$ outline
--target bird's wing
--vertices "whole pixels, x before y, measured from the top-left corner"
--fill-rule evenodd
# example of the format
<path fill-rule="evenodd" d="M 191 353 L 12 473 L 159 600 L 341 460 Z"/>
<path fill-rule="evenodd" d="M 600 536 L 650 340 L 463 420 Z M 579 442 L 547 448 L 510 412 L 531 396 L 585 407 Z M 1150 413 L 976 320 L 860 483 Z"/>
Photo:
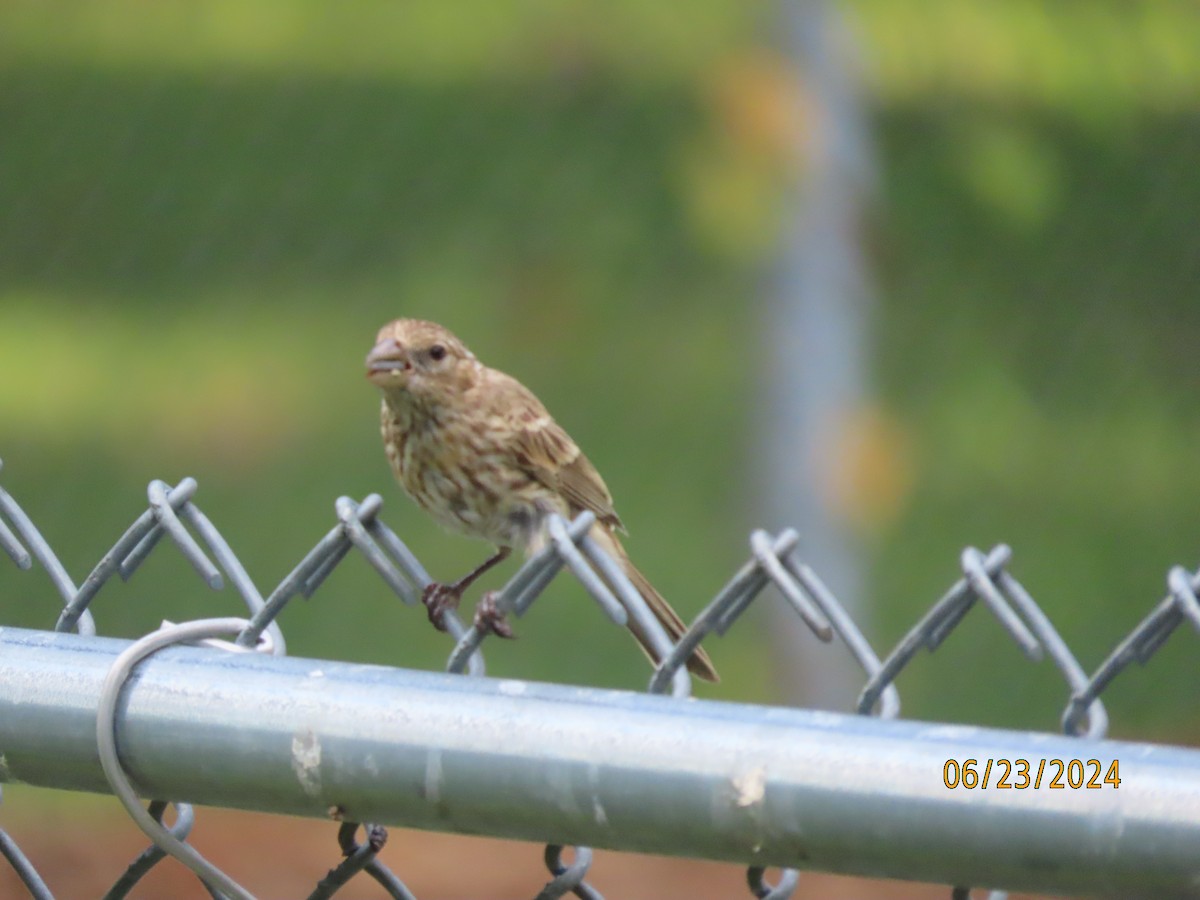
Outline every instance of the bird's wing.
<path fill-rule="evenodd" d="M 617 528 L 623 527 L 613 507 L 612 498 L 598 471 L 560 426 L 550 420 L 546 424 L 522 429 L 518 436 L 519 453 L 533 476 L 563 497 L 572 511 L 589 510 L 594 513 L 599 521 Z"/>
<path fill-rule="evenodd" d="M 600 474 L 562 427 L 553 420 L 543 406 L 529 390 L 513 380 L 509 390 L 519 390 L 525 402 L 506 404 L 506 408 L 514 411 L 513 430 L 517 463 L 534 478 L 564 498 L 573 514 L 584 509 L 593 512 L 599 521 L 614 528 L 624 529 L 613 507 L 612 498 Z"/>

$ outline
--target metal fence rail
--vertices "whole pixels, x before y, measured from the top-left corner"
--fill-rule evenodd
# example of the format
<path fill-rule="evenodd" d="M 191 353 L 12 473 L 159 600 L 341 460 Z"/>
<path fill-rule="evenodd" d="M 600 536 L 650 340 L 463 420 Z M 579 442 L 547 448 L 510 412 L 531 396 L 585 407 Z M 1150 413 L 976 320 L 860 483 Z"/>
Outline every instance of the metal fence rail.
<path fill-rule="evenodd" d="M 590 845 L 746 862 L 751 893 L 761 898 L 790 897 L 800 876 L 789 867 L 774 885 L 763 879 L 764 866 L 780 866 L 1050 891 L 1164 897 L 1200 894 L 1200 750 L 1102 741 L 1107 721 L 1099 695 L 1133 659 L 1144 662 L 1186 618 L 1200 631 L 1199 575 L 1172 569 L 1166 596 L 1089 677 L 1031 596 L 1009 573 L 1010 549 L 964 550 L 960 578 L 882 661 L 813 569 L 796 558 L 796 533 L 751 535 L 751 557 L 701 614 L 649 681 L 653 696 L 288 658 L 276 617 L 292 597 L 311 594 L 350 550 L 360 551 L 401 600 L 412 604 L 431 578 L 380 517 L 380 497 L 336 501 L 337 523 L 272 592 L 260 593 L 224 539 L 194 503 L 195 481 L 150 483 L 149 506 L 78 586 L 12 496 L 0 488 L 0 545 L 21 569 L 42 563 L 64 603 L 53 632 L 0 628 L 0 780 L 115 793 L 153 842 L 105 896 L 118 899 L 167 854 L 193 869 L 214 897 L 251 897 L 186 841 L 196 821 L 186 801 L 337 819 L 342 862 L 309 895 L 329 898 L 364 871 L 392 898 L 414 896 L 376 857 L 386 836 L 379 824 L 364 825 L 365 843 L 354 840 L 362 821 L 548 841 L 545 859 L 552 876 L 537 898 L 602 896 L 589 882 Z M 678 702 L 691 691 L 683 661 L 706 634 L 728 630 L 768 584 L 774 584 L 799 617 L 824 641 L 839 637 L 867 674 L 855 716 L 704 701 Z M 922 649 L 935 650 L 974 605 L 984 605 L 1031 659 L 1049 655 L 1065 677 L 1063 736 L 900 721 L 895 677 Z M 170 624 L 134 642 L 98 637 L 89 604 L 109 577 L 127 577 L 158 546 L 176 546 L 211 588 L 233 583 L 247 617 Z M 570 570 L 615 620 L 630 616 L 654 623 L 636 591 L 618 578 L 614 597 L 584 561 L 610 562 L 587 537 L 590 517 L 555 524 L 549 547 L 523 565 L 498 596 L 500 608 L 523 615 L 562 567 Z M 448 672 L 483 675 L 483 634 L 446 615 L 454 646 Z M 0 830 L 0 850 L 36 899 L 51 894 L 16 842 Z M 137 797 L 178 798 L 174 824 L 162 825 L 167 801 L 142 806 Z M 563 842 L 576 842 L 574 860 L 564 863 Z"/>
<path fill-rule="evenodd" d="M 946 789 L 945 761 L 1028 755 L 1069 760 L 1084 752 L 1074 738 L 707 701 L 680 703 L 668 697 L 251 654 L 226 655 L 203 647 L 176 647 L 146 659 L 127 688 L 109 677 L 119 658 L 137 647 L 130 642 L 0 628 L 0 715 L 8 776 L 28 783 L 106 790 L 108 783 L 97 753 L 97 712 L 119 703 L 121 764 L 144 797 L 181 797 L 203 804 L 453 831 L 485 825 L 496 836 L 697 857 L 951 882 L 984 873 L 1012 887 L 1079 892 L 1152 890 L 1158 895 L 1194 885 L 1200 841 L 1200 750 L 1099 740 L 1085 746 L 1102 773 L 1119 760 L 1120 788 L 1053 790 L 1046 774 L 1040 788 L 990 794 L 982 811 L 979 790 Z M 113 717 L 100 714 L 101 733 L 112 735 Z M 212 627 L 238 629 L 244 619 Z M 219 758 L 220 779 L 210 773 Z"/>

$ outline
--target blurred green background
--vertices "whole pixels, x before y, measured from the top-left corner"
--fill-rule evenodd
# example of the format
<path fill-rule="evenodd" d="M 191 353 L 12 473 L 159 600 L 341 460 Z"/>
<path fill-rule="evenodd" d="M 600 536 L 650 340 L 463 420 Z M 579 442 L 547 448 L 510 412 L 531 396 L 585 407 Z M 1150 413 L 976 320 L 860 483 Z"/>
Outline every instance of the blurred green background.
<path fill-rule="evenodd" d="M 606 475 L 640 565 L 690 619 L 747 556 L 746 532 L 763 524 L 752 464 L 761 393 L 764 277 L 778 251 L 781 209 L 797 173 L 779 155 L 789 102 L 804 93 L 768 40 L 777 11 L 770 4 L 707 0 L 680 9 L 643 0 L 606 3 L 470 2 L 9 2 L 0 18 L 0 476 L 80 580 L 142 508 L 149 479 L 198 478 L 197 502 L 226 536 L 265 594 L 334 523 L 333 498 L 382 493 L 385 517 L 437 577 L 452 578 L 480 559 L 485 546 L 439 532 L 394 487 L 377 438 L 377 393 L 363 380 L 362 359 L 380 323 L 399 315 L 435 318 L 454 328 L 482 358 L 531 385 Z M 1166 569 L 1198 562 L 1200 235 L 1200 9 L 1194 2 L 854 1 L 844 5 L 860 59 L 879 186 L 864 234 L 878 295 L 871 322 L 873 399 L 846 515 L 867 551 L 874 645 L 884 653 L 955 578 L 962 546 L 1010 542 L 1018 575 L 1090 671 L 1164 593 Z M 1027 665 L 989 616 L 977 612 L 933 658 L 919 659 L 899 680 L 906 716 L 1054 730 L 1066 694 L 1050 663 Z M 362 560 L 350 559 L 310 602 L 294 601 L 280 619 L 293 654 L 432 668 L 443 664 L 449 642 L 392 597 Z M 647 675 L 641 655 L 565 578 L 518 625 L 519 641 L 490 648 L 492 674 L 641 689 Z M 1184 627 L 1143 671 L 1129 671 L 1107 693 L 1114 736 L 1199 740 L 1200 643 Z M 177 555 L 160 549 L 128 584 L 107 585 L 93 607 L 102 634 L 136 636 L 162 620 L 237 613 L 235 594 L 209 592 Z M 777 696 L 758 618 L 711 647 L 725 683 L 701 694 L 736 700 Z M 0 565 L 2 622 L 49 628 L 58 604 L 44 576 Z"/>

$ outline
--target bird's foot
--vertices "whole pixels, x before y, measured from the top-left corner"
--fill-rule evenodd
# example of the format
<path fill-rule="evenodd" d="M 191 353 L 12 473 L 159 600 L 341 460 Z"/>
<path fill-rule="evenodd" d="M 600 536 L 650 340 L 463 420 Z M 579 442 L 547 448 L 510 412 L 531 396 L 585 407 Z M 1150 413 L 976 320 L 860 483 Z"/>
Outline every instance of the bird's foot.
<path fill-rule="evenodd" d="M 462 590 L 458 586 L 438 583 L 434 582 L 427 585 L 422 592 L 421 600 L 427 610 L 429 621 L 440 631 L 446 631 L 445 612 L 458 609 L 461 598 Z"/>
<path fill-rule="evenodd" d="M 499 592 L 489 591 L 484 594 L 477 605 L 474 618 L 474 627 L 482 634 L 494 634 L 502 638 L 515 639 L 515 634 L 506 621 L 506 613 L 500 609 L 496 601 Z"/>

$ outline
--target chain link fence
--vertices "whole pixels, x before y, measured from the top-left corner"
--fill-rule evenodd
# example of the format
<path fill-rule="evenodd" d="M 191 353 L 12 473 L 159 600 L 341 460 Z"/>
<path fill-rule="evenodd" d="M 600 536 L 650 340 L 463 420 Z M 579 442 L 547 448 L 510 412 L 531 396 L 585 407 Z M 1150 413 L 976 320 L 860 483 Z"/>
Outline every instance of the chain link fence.
<path fill-rule="evenodd" d="M 414 606 L 431 577 L 401 539 L 381 518 L 382 499 L 374 493 L 359 503 L 343 496 L 334 503 L 337 521 L 274 589 L 265 594 L 258 588 L 220 532 L 194 502 L 197 482 L 187 477 L 173 487 L 159 480 L 149 483 L 147 507 L 80 583 L 76 583 L 13 495 L 0 488 L 0 546 L 19 569 L 31 569 L 35 561 L 45 570 L 63 602 L 53 632 L 75 632 L 83 650 L 104 654 L 97 678 L 103 677 L 96 707 L 83 711 L 97 723 L 85 756 L 99 759 L 104 781 L 94 788 L 114 792 L 137 824 L 153 841 L 104 895 L 109 900 L 126 896 L 146 873 L 170 855 L 193 870 L 212 897 L 247 898 L 253 896 L 200 854 L 188 841 L 196 820 L 189 803 L 158 799 L 143 808 L 131 779 L 131 761 L 121 748 L 126 737 L 132 742 L 136 714 L 130 694 L 151 689 L 149 673 L 132 688 L 133 673 L 147 671 L 145 660 L 176 644 L 200 645 L 203 676 L 214 692 L 235 696 L 240 684 L 223 660 L 235 656 L 284 658 L 287 649 L 278 618 L 291 599 L 312 596 L 330 574 L 350 553 L 360 554 L 401 602 Z M 523 564 L 496 597 L 500 610 L 525 616 L 564 567 L 574 575 L 615 624 L 635 616 L 666 653 L 649 680 L 648 692 L 668 696 L 672 712 L 686 728 L 688 717 L 710 715 L 707 701 L 681 702 L 690 696 L 690 680 L 684 664 L 693 649 L 710 636 L 726 634 L 769 586 L 774 586 L 792 611 L 823 642 L 841 641 L 864 672 L 865 682 L 854 711 L 861 716 L 896 721 L 901 711 L 895 678 L 924 651 L 936 651 L 975 606 L 985 608 L 1031 662 L 1049 656 L 1064 678 L 1062 729 L 1067 736 L 1093 742 L 1104 737 L 1108 721 L 1100 694 L 1134 661 L 1144 665 L 1184 621 L 1200 632 L 1200 575 L 1175 566 L 1167 575 L 1168 592 L 1089 675 L 1045 612 L 1009 570 L 1014 553 L 1005 545 L 986 552 L 967 547 L 958 562 L 962 574 L 892 650 L 881 657 L 812 567 L 798 557 L 799 535 L 790 529 L 775 535 L 756 530 L 750 537 L 750 557 L 692 623 L 674 648 L 621 570 L 587 535 L 593 518 L 585 513 L 572 522 L 552 521 L 549 546 Z M 1117 754 L 1102 777 L 1098 759 L 1089 787 L 1100 787 L 1125 805 L 1103 810 L 1074 809 L 1092 832 L 1108 832 L 1105 816 L 1116 813 L 1133 844 L 1106 833 L 1098 845 L 1080 844 L 1072 850 L 1090 856 L 1098 874 L 1091 881 L 1063 859 L 1061 870 L 1031 873 L 1027 881 L 1050 890 L 1077 883 L 1103 884 L 1104 871 L 1122 871 L 1150 891 L 1162 888 L 1187 896 L 1200 889 L 1200 865 L 1194 853 L 1184 853 L 1182 868 L 1173 848 L 1194 846 L 1200 823 L 1195 806 L 1181 812 L 1170 804 L 1140 804 L 1137 779 L 1152 779 L 1150 769 L 1132 776 L 1133 758 L 1153 759 L 1155 751 L 1184 754 L 1171 763 L 1181 803 L 1200 781 L 1200 767 L 1189 751 L 1107 743 L 1078 746 L 1079 767 L 1056 758 L 1048 760 L 1070 792 L 1081 796 L 1087 757 Z M 156 548 L 169 546 L 182 553 L 205 584 L 219 591 L 229 582 L 245 607 L 245 617 L 170 623 L 132 643 L 97 649 L 89 643 L 98 633 L 92 602 L 114 575 L 127 580 Z M 15 705 L 30 699 L 23 678 L 47 677 L 30 669 L 68 645 L 48 634 L 0 628 L 0 638 L 9 648 L 0 690 L 0 705 L 10 711 L 0 729 L 0 778 L 47 783 L 43 770 L 22 768 L 21 741 L 60 748 L 65 712 L 49 709 L 38 722 L 47 730 L 41 735 L 21 733 L 30 720 L 12 716 Z M 969 804 L 980 825 L 1000 814 L 993 801 L 1003 784 L 989 791 L 988 778 L 1018 780 L 1014 760 L 1041 761 L 1033 791 L 1008 793 L 1035 806 L 1009 811 L 1026 817 L 1039 802 L 1053 806 L 1053 798 L 1041 792 L 1047 757 L 1063 747 L 1048 735 L 1009 735 L 994 775 L 984 742 L 979 759 L 947 759 L 927 775 L 938 781 L 942 799 L 957 798 Z M 415 896 L 377 857 L 388 836 L 381 825 L 352 821 L 349 808 L 337 804 L 324 812 L 340 822 L 336 843 L 343 858 L 309 893 L 310 900 L 334 897 L 356 877 L 370 876 L 393 899 Z M 552 842 L 543 855 L 551 878 L 536 892 L 538 900 L 574 895 L 594 900 L 603 896 L 591 882 L 591 849 Z M 488 635 L 448 612 L 444 620 L 453 643 L 445 670 L 476 677 L 484 675 L 483 647 Z M 765 765 L 732 773 L 732 809 L 755 808 L 768 792 L 785 790 L 789 776 Z M 289 763 L 295 774 L 294 791 L 318 796 L 321 747 L 318 735 L 292 738 Z M 799 880 L 798 870 L 786 868 L 771 882 L 753 852 L 772 841 L 760 838 L 742 859 L 756 863 L 747 872 L 748 890 L 757 898 L 785 898 L 793 895 Z M 747 744 L 737 750 L 748 758 L 767 751 L 754 741 L 783 711 L 767 707 L 735 707 L 752 728 L 738 733 L 733 712 L 722 727 L 725 738 L 743 733 Z M 859 739 L 886 739 L 889 756 L 874 761 L 877 768 L 924 751 L 916 732 L 903 731 L 900 723 L 878 722 L 880 730 Z M 0 850 L 34 898 L 45 900 L 53 895 L 13 837 L 0 830 Z M 529 696 L 507 699 L 530 705 L 516 708 L 534 719 L 534 728 L 555 724 L 536 719 L 554 714 L 531 684 L 505 683 L 503 693 Z M 460 711 L 469 717 L 472 701 L 494 702 L 495 686 L 485 680 L 460 689 Z M 975 883 L 994 884 L 1022 860 L 1001 864 L 998 845 L 995 865 L 982 865 L 973 872 Z M 473 833 L 508 833 L 494 822 L 464 820 L 460 812 L 455 829 Z M 936 807 L 913 819 L 915 832 L 926 826 L 953 830 L 951 818 L 939 822 Z M 295 812 L 295 805 L 268 796 L 265 787 L 255 806 L 277 812 Z M 637 744 L 629 748 L 631 767 L 650 766 L 649 750 Z M 786 832 L 788 814 L 778 820 L 768 809 L 758 827 Z M 1155 862 L 1137 880 L 1140 860 L 1121 859 L 1122 854 L 1142 852 Z M 236 726 L 234 704 L 228 705 L 212 730 Z M 1148 823 L 1158 830 L 1146 845 L 1137 843 L 1138 828 Z M 879 785 L 865 790 L 869 803 L 887 804 Z M 667 834 L 653 850 L 687 849 Z M 647 711 L 652 728 L 661 728 L 662 705 Z M 877 874 L 909 877 L 913 869 L 900 866 Z M 255 779 L 253 773 L 226 771 L 231 780 Z M 577 701 L 575 695 L 552 695 L 559 706 Z M 613 816 L 605 811 L 596 793 L 596 820 Z M 614 594 L 593 571 L 595 565 L 617 589 Z M 185 769 L 190 756 L 182 751 L 172 763 Z M 740 822 L 732 833 L 742 836 L 755 832 Z M 181 730 L 189 728 L 188 710 L 179 711 Z M 968 897 L 968 887 L 955 887 L 953 897 Z M 606 714 L 619 715 L 637 708 L 615 707 Z M 729 858 L 727 847 L 712 852 L 713 858 Z M 419 697 L 419 684 L 410 687 L 404 697 Z M 168 804 L 175 809 L 170 826 L 164 820 Z M 677 775 L 683 779 L 687 768 L 680 757 Z M 520 757 L 521 749 L 509 746 L 504 752 Z M 538 758 L 517 759 L 517 763 L 539 764 Z M 80 787 L 80 780 L 71 779 L 61 787 Z M 1128 766 L 1123 784 L 1117 763 Z M 623 799 L 608 797 L 605 801 L 618 806 Z M 609 701 L 591 698 L 598 707 Z M 15 595 L 11 582 L 4 593 Z"/>

